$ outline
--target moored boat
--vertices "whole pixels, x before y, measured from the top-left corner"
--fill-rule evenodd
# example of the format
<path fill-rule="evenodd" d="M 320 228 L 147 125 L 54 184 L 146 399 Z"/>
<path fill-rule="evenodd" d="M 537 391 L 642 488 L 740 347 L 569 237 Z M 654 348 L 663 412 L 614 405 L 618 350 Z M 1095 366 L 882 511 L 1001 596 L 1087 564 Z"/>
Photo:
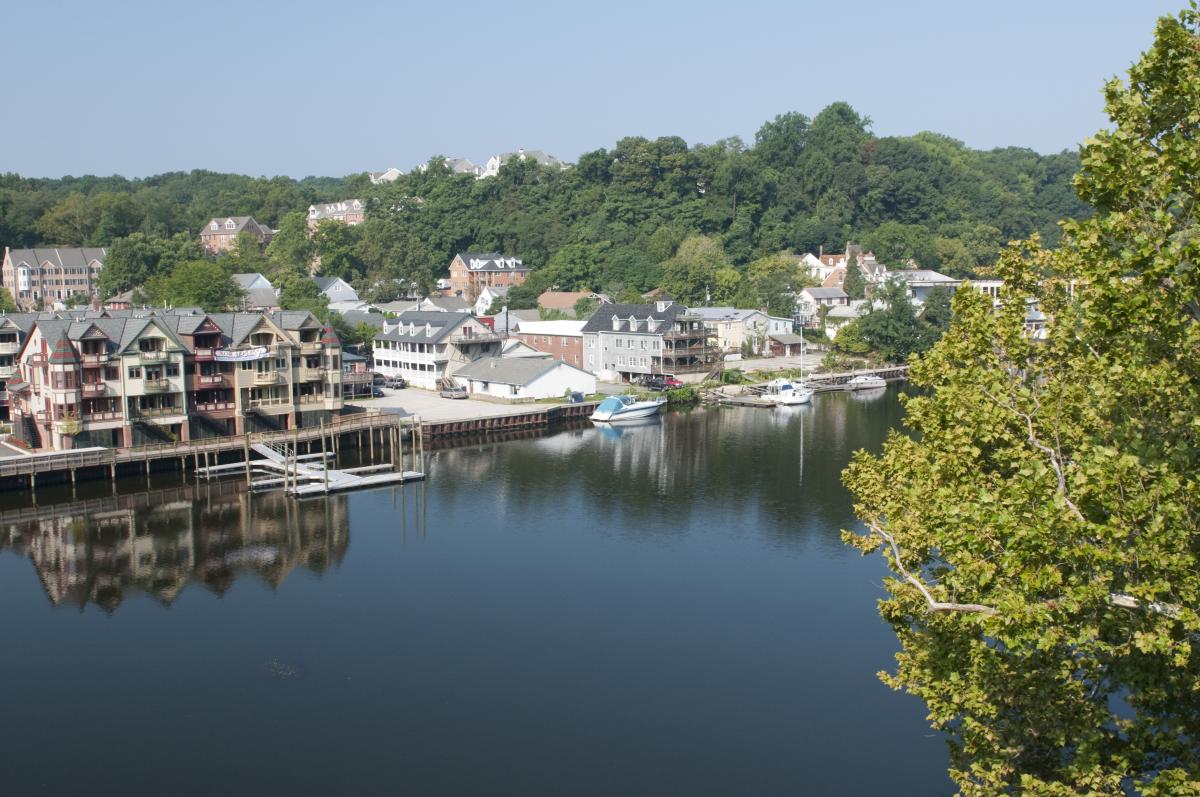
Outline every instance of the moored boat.
<path fill-rule="evenodd" d="M 854 391 L 881 388 L 886 387 L 886 381 L 882 378 L 873 374 L 867 374 L 854 377 L 846 383 L 847 389 Z"/>
<path fill-rule="evenodd" d="M 800 384 L 795 383 L 788 379 L 776 379 L 768 383 L 765 398 L 781 406 L 790 406 L 806 404 L 810 402 L 813 394 L 812 390 Z"/>
<path fill-rule="evenodd" d="M 668 401 L 662 397 L 646 400 L 639 400 L 632 396 L 626 395 L 608 397 L 601 402 L 590 417 L 591 421 L 606 422 L 616 422 L 626 420 L 645 418 L 655 415 Z"/>

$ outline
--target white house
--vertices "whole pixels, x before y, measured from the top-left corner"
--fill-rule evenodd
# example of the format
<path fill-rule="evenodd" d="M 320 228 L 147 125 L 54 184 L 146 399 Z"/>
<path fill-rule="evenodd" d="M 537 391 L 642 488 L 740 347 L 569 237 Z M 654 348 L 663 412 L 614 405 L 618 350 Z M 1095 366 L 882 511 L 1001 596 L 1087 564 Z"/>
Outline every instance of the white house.
<path fill-rule="evenodd" d="M 568 392 L 596 393 L 596 377 L 580 369 L 549 357 L 486 357 L 474 361 L 458 369 L 453 375 L 455 381 L 465 386 L 471 394 L 509 400 L 529 400 L 562 397 Z"/>
<path fill-rule="evenodd" d="M 820 306 L 846 306 L 849 302 L 849 296 L 842 288 L 834 287 L 805 287 L 798 296 L 796 303 L 796 320 L 803 326 L 813 326 L 817 323 Z"/>
<path fill-rule="evenodd" d="M 359 297 L 355 289 L 339 277 L 318 277 L 313 278 L 320 292 L 324 294 L 330 302 L 359 302 Z"/>
<path fill-rule="evenodd" d="M 928 295 L 934 288 L 941 287 L 947 288 L 952 291 L 958 287 L 960 280 L 926 269 L 914 269 L 910 270 L 899 270 L 890 273 L 889 278 L 906 283 L 910 298 L 917 304 L 923 304 Z"/>
<path fill-rule="evenodd" d="M 495 286 L 485 285 L 481 290 L 477 299 L 474 305 L 474 315 L 481 316 L 487 315 L 489 310 L 494 302 L 498 299 L 502 299 L 506 297 L 510 286 Z"/>
<path fill-rule="evenodd" d="M 435 390 L 439 379 L 450 376 L 460 367 L 478 358 L 495 356 L 500 353 L 502 338 L 468 313 L 407 311 L 385 324 L 383 330 L 373 338 L 373 354 L 374 370 L 386 377 L 399 376 L 415 386 Z"/>
<path fill-rule="evenodd" d="M 524 159 L 528 158 L 536 161 L 539 165 L 552 167 L 560 169 L 567 169 L 568 165 L 556 157 L 539 150 L 529 150 L 519 149 L 515 152 L 503 153 L 491 156 L 476 179 L 481 179 L 496 176 L 502 166 L 515 158 Z"/>
<path fill-rule="evenodd" d="M 867 300 L 852 300 L 849 304 L 832 306 L 827 312 L 824 321 L 824 332 L 828 338 L 834 339 L 843 327 L 869 311 Z"/>

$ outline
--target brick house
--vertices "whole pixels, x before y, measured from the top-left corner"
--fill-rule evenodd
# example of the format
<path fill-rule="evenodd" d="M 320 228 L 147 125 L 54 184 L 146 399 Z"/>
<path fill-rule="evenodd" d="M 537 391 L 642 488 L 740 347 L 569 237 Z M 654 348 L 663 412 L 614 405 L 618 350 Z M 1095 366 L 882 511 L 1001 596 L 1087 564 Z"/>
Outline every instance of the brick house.
<path fill-rule="evenodd" d="M 515 337 L 535 350 L 548 354 L 553 358 L 579 368 L 584 368 L 583 353 L 583 328 L 586 321 L 555 320 L 551 321 L 521 322 Z"/>
<path fill-rule="evenodd" d="M 270 228 L 260 224 L 250 216 L 212 218 L 200 232 L 200 239 L 203 247 L 211 254 L 219 254 L 233 249 L 240 233 L 246 232 L 253 236 L 259 243 L 264 245 L 270 242 L 273 232 Z"/>
<path fill-rule="evenodd" d="M 480 290 L 486 286 L 509 286 L 522 284 L 528 276 L 530 271 L 519 258 L 505 257 L 498 253 L 460 253 L 455 255 L 450 265 L 450 290 L 454 293 L 472 298 L 477 297 Z"/>
<path fill-rule="evenodd" d="M 309 207 L 307 219 L 308 229 L 313 230 L 321 221 L 330 220 L 348 224 L 352 226 L 360 224 L 365 220 L 365 205 L 360 199 L 348 199 L 337 202 L 313 204 Z"/>

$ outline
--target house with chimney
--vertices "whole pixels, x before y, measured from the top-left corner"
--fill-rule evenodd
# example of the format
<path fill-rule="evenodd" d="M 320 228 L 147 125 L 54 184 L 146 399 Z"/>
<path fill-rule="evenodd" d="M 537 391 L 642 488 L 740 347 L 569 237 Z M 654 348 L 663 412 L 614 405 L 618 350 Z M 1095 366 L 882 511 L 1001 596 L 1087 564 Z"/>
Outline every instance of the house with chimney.
<path fill-rule="evenodd" d="M 673 375 L 692 372 L 707 372 L 715 361 L 714 333 L 707 328 L 701 316 L 665 298 L 653 304 L 604 304 L 587 321 L 582 328 L 583 338 L 584 369 L 604 379 L 635 380 L 654 375 Z"/>
<path fill-rule="evenodd" d="M 510 286 L 523 284 L 531 270 L 524 265 L 521 259 L 514 257 L 507 257 L 498 253 L 460 253 L 455 255 L 449 266 L 450 278 L 450 289 L 453 293 L 473 299 L 478 297 L 479 292 L 486 286 Z"/>

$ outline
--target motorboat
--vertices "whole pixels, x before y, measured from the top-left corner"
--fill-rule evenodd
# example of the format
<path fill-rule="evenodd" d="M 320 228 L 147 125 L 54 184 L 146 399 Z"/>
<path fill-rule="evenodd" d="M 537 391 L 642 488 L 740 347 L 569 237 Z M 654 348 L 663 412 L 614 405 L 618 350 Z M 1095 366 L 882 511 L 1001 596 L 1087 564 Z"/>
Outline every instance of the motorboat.
<path fill-rule="evenodd" d="M 650 417 L 658 413 L 667 402 L 665 397 L 657 397 L 653 399 L 641 400 L 629 395 L 620 395 L 607 397 L 597 407 L 591 416 L 589 420 L 600 422 L 616 422 Z"/>
<path fill-rule="evenodd" d="M 780 406 L 792 406 L 810 403 L 813 394 L 812 390 L 790 380 L 781 378 L 773 380 L 768 383 L 764 398 Z"/>
<path fill-rule="evenodd" d="M 846 384 L 847 389 L 853 391 L 874 389 L 886 387 L 886 381 L 881 377 L 871 374 L 866 374 L 853 377 Z"/>

